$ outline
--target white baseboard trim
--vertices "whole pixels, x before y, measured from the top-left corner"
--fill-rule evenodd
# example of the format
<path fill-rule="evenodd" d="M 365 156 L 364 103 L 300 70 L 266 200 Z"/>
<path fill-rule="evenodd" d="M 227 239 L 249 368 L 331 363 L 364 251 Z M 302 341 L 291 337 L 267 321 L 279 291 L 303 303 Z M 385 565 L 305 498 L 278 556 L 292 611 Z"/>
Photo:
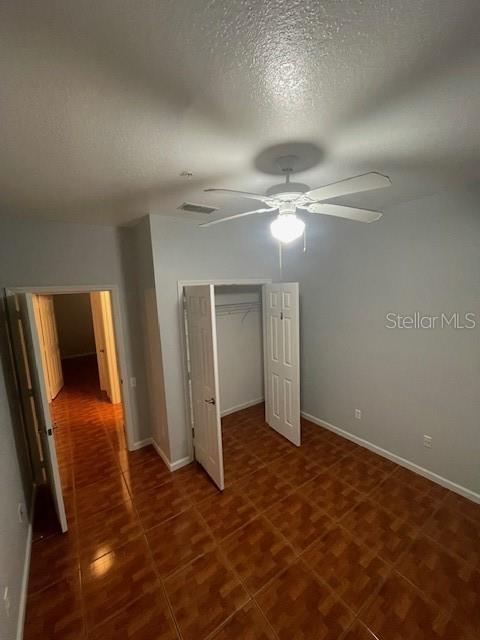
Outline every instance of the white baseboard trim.
<path fill-rule="evenodd" d="M 222 411 L 221 414 L 221 418 L 231 414 L 236 412 L 264 402 L 264 397 L 262 397 L 254 400 L 243 403 Z"/>
<path fill-rule="evenodd" d="M 193 462 L 193 457 L 189 456 L 185 457 L 177 460 L 172 463 L 170 463 L 170 469 L 172 472 L 177 470 Z"/>
<path fill-rule="evenodd" d="M 158 444 L 153 438 L 152 443 L 156 451 L 170 471 L 173 472 L 187 465 L 193 461 L 193 457 L 189 456 L 182 458 L 173 462 L 172 463 Z"/>
<path fill-rule="evenodd" d="M 17 627 L 16 640 L 22 640 L 24 633 L 24 627 L 28 590 L 28 585 L 30 565 L 32 545 L 33 535 L 33 521 L 36 493 L 36 485 L 34 485 L 32 493 L 29 516 L 29 522 L 27 534 L 27 538 L 25 552 L 24 566 L 23 571 L 17 621 Z"/>
<path fill-rule="evenodd" d="M 153 444 L 153 439 L 150 437 L 143 440 L 134 442 L 132 448 L 129 450 L 134 451 L 140 449 L 149 445 Z"/>
<path fill-rule="evenodd" d="M 324 420 L 302 411 L 301 413 L 302 417 L 347 439 L 380 455 L 432 481 L 472 501 L 480 504 L 480 494 L 453 482 L 433 472 L 397 455 L 374 444 L 364 439 L 350 433 Z"/>
<path fill-rule="evenodd" d="M 135 442 L 132 447 L 130 451 L 134 451 L 145 447 L 151 445 L 154 447 L 157 453 L 171 472 L 175 471 L 187 465 L 193 461 L 193 457 L 189 456 L 182 458 L 173 462 L 172 463 L 158 444 L 154 439 L 150 437 L 140 441 Z"/>

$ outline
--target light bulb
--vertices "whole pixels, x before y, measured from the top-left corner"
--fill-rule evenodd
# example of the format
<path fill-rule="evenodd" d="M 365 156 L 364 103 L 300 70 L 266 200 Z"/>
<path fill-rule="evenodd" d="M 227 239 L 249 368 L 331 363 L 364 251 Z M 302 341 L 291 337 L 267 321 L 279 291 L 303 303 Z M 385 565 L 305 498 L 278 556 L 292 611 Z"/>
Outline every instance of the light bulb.
<path fill-rule="evenodd" d="M 284 243 L 289 243 L 301 236 L 305 228 L 305 223 L 294 214 L 280 214 L 271 224 L 270 228 L 273 237 Z"/>

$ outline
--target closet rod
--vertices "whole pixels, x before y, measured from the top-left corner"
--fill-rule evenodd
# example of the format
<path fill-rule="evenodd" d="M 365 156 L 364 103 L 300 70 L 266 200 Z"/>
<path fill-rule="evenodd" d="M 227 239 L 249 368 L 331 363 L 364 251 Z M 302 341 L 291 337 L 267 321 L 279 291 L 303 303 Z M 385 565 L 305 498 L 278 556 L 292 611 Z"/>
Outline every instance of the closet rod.
<path fill-rule="evenodd" d="M 240 314 L 245 314 L 251 311 L 258 311 L 262 308 L 260 302 L 251 302 L 249 303 L 242 303 L 220 304 L 215 307 L 217 315 L 227 315 L 239 313 Z"/>

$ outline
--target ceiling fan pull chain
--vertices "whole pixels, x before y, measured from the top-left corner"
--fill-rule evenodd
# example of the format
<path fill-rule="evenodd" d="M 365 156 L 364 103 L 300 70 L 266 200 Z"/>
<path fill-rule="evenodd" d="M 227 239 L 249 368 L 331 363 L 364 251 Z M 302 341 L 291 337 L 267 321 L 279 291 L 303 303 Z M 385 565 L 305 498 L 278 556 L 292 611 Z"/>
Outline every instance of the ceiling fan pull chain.
<path fill-rule="evenodd" d="M 306 240 L 306 228 L 305 226 L 303 233 L 303 253 L 306 253 L 307 249 Z"/>
<path fill-rule="evenodd" d="M 279 267 L 280 281 L 282 278 L 282 267 L 283 269 L 282 260 L 282 242 L 280 241 L 278 241 L 278 249 L 279 263 Z"/>

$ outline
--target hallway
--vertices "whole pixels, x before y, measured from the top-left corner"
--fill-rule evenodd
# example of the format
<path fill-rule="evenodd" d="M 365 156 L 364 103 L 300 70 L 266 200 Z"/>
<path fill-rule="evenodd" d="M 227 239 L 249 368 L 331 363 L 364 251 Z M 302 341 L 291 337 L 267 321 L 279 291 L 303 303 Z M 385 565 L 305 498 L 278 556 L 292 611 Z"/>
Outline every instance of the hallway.
<path fill-rule="evenodd" d="M 121 411 L 103 400 L 92 375 L 86 383 L 67 376 L 67 384 L 54 403 L 57 442 L 69 527 L 68 534 L 60 535 L 44 526 L 46 518 L 36 519 L 43 527 L 33 545 L 24 640 L 179 640 L 295 640 L 398 640 L 473 640 L 480 631 L 480 507 L 407 470 L 305 420 L 302 447 L 296 448 L 272 431 L 263 421 L 263 404 L 231 415 L 222 420 L 227 490 L 220 494 L 196 463 L 171 474 L 151 446 L 129 454 L 124 445 Z"/>
<path fill-rule="evenodd" d="M 173 477 L 152 447 L 128 453 L 123 427 L 122 405 L 112 405 L 100 390 L 95 356 L 64 361 L 65 386 L 52 404 L 56 447 L 69 531 L 63 535 L 59 533 L 49 493 L 43 486 L 37 496 L 24 638 L 45 640 L 86 638 L 86 629 L 96 629 L 88 638 L 108 638 L 107 632 L 99 623 L 121 610 L 140 597 L 133 608 L 142 618 L 147 610 L 148 630 L 145 638 L 175 638 L 173 622 L 162 596 L 162 590 L 145 537 L 145 530 L 185 509 L 190 503 L 171 481 Z M 202 472 L 192 464 L 187 474 L 183 473 L 186 488 L 193 482 L 197 495 L 203 490 L 205 496 L 217 491 Z M 112 637 L 119 635 L 111 628 Z"/>

